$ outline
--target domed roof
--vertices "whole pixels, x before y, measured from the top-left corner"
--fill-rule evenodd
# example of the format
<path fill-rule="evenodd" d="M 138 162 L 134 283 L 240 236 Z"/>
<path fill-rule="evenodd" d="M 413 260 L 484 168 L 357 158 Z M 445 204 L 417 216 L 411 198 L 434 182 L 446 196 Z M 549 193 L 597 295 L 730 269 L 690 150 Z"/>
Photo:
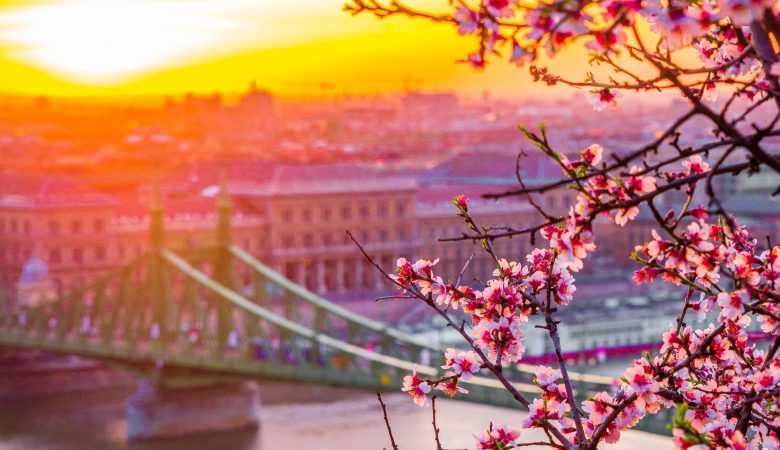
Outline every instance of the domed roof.
<path fill-rule="evenodd" d="M 37 256 L 34 255 L 23 265 L 21 277 L 18 284 L 29 285 L 43 281 L 49 276 L 49 269 L 46 263 Z"/>

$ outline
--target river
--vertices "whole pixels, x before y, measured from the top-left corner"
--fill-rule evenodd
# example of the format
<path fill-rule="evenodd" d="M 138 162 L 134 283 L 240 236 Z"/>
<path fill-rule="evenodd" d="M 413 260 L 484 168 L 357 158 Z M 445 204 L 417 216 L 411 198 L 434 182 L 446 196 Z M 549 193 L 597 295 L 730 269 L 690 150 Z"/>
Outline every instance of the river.
<path fill-rule="evenodd" d="M 127 443 L 125 437 L 124 401 L 134 388 L 132 379 L 115 371 L 87 371 L 47 376 L 0 378 L 0 387 L 5 394 L 0 404 L 0 450 L 85 450 L 98 449 L 169 450 L 226 449 L 249 450 L 358 450 L 391 448 L 379 405 L 373 393 L 360 390 L 268 381 L 260 384 L 263 406 L 260 430 L 210 434 L 194 438 L 149 442 Z M 486 428 L 491 419 L 506 424 L 519 425 L 525 415 L 518 411 L 440 398 L 437 408 L 443 446 L 448 449 L 473 447 L 472 434 Z M 383 396 L 398 444 L 402 450 L 430 449 L 435 448 L 429 408 L 416 407 L 404 393 L 388 393 Z M 627 450 L 661 450 L 673 447 L 669 438 L 633 431 L 625 433 L 621 445 L 604 447 Z M 523 430 L 523 440 L 534 441 L 544 438 L 539 432 Z"/>

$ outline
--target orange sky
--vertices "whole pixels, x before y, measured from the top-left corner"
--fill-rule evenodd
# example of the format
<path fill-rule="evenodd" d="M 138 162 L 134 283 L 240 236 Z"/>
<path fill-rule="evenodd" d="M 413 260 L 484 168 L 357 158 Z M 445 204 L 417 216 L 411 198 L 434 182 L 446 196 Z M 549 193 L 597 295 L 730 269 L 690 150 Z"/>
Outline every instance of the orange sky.
<path fill-rule="evenodd" d="M 467 54 L 475 44 L 470 38 L 458 37 L 453 27 L 400 17 L 379 21 L 369 15 L 352 17 L 341 11 L 342 1 L 336 0 L 29 0 L 3 3 L 0 7 L 0 91 L 6 93 L 62 96 L 83 95 L 166 94 L 190 91 L 209 92 L 213 91 L 236 92 L 244 89 L 251 79 L 285 97 L 318 96 L 322 82 L 332 83 L 334 92 L 363 93 L 399 91 L 407 78 L 419 88 L 457 90 L 474 95 L 485 89 L 496 95 L 527 96 L 544 88 L 530 85 L 526 69 L 518 69 L 506 63 L 495 62 L 486 73 L 475 73 L 470 67 L 454 62 Z M 563 70 L 586 61 L 583 51 L 571 50 L 557 59 L 556 68 Z M 408 0 L 409 4 L 436 9 L 446 8 L 446 0 Z"/>

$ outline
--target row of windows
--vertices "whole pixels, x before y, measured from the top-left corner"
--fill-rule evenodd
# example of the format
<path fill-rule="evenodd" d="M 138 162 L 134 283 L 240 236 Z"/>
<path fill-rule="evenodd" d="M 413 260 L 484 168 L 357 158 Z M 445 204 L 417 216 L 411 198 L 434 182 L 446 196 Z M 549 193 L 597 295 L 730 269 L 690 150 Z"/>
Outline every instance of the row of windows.
<path fill-rule="evenodd" d="M 590 337 L 595 335 L 602 336 L 629 334 L 643 331 L 640 325 L 638 328 L 636 324 L 632 324 L 599 329 L 589 329 L 572 331 L 569 336 L 573 339 L 580 339 L 584 337 Z"/>
<path fill-rule="evenodd" d="M 71 252 L 66 252 L 66 257 L 70 258 L 65 262 L 71 262 L 77 264 L 82 264 L 84 261 L 85 249 L 79 248 L 74 248 L 69 251 Z M 52 249 L 49 253 L 49 261 L 53 264 L 59 264 L 63 262 L 63 251 L 60 249 Z M 96 247 L 91 251 L 95 261 L 105 261 L 107 257 L 106 247 Z"/>
<path fill-rule="evenodd" d="M 483 251 L 479 242 L 468 239 L 459 241 L 439 242 L 434 240 L 423 242 L 423 252 L 427 254 L 438 253 L 443 257 L 449 257 L 454 256 L 458 258 L 465 255 L 466 257 L 472 253 L 481 254 Z M 508 238 L 495 240 L 492 244 L 494 251 L 502 257 L 518 261 L 525 263 L 525 255 L 530 252 L 531 247 L 527 239 L 521 237 L 510 239 Z"/>
<path fill-rule="evenodd" d="M 83 232 L 85 227 L 82 221 L 78 219 L 75 219 L 70 221 L 68 229 L 71 234 L 79 234 Z M 61 232 L 61 222 L 54 220 L 50 220 L 48 223 L 48 228 L 49 234 L 56 235 Z M 92 222 L 92 226 L 91 231 L 99 233 L 105 231 L 105 221 L 102 219 L 94 219 Z"/>
<path fill-rule="evenodd" d="M 550 193 L 544 196 L 543 196 L 545 207 L 552 209 L 558 207 L 566 208 L 574 202 L 575 196 L 569 193 L 561 193 L 559 196 L 554 193 Z"/>
<path fill-rule="evenodd" d="M 31 224 L 29 220 L 19 221 L 16 219 L 11 219 L 7 220 L 4 218 L 0 218 L 0 233 L 8 232 L 11 234 L 16 234 L 21 232 L 26 235 L 29 235 L 31 232 Z"/>
<path fill-rule="evenodd" d="M 352 245 L 352 241 L 347 234 L 342 232 L 334 233 L 325 232 L 320 234 L 306 233 L 298 235 L 284 234 L 281 239 L 281 246 L 284 248 L 307 248 L 328 247 L 336 245 Z M 376 242 L 383 243 L 393 240 L 402 242 L 408 240 L 411 234 L 408 230 L 402 229 L 391 230 L 387 229 L 380 229 L 372 232 L 366 231 L 355 232 L 353 235 L 361 244 Z"/>
<path fill-rule="evenodd" d="M 335 291 L 341 288 L 345 290 L 364 289 L 375 289 L 377 285 L 382 282 L 383 278 L 378 272 L 365 261 L 359 258 L 346 258 L 343 262 L 339 272 L 337 260 L 324 260 L 321 267 L 325 272 L 319 273 L 319 265 L 310 260 L 297 262 L 291 261 L 284 264 L 282 269 L 284 274 L 287 278 L 304 285 L 308 290 L 317 291 L 323 289 L 327 291 Z M 359 264 L 362 268 L 359 274 L 355 269 Z M 384 263 L 390 260 L 384 257 Z"/>
<path fill-rule="evenodd" d="M 437 240 L 441 238 L 447 238 L 460 236 L 465 232 L 469 232 L 468 227 L 462 223 L 464 222 L 459 222 L 454 224 L 432 225 L 427 224 L 426 230 L 423 234 L 430 240 Z M 508 222 L 506 223 L 502 223 L 501 226 L 509 226 L 516 230 L 521 229 L 527 226 L 527 224 L 523 222 L 518 221 L 513 224 Z"/>
<path fill-rule="evenodd" d="M 22 262 L 28 260 L 32 255 L 32 249 L 30 248 L 23 249 L 19 248 L 12 248 L 4 250 L 0 250 L 0 261 L 7 260 L 11 262 Z"/>
<path fill-rule="evenodd" d="M 372 217 L 370 204 L 363 204 L 358 206 L 352 205 L 343 205 L 340 207 L 323 206 L 317 212 L 313 209 L 305 209 L 297 210 L 293 208 L 283 208 L 281 214 L 282 222 L 287 223 L 291 223 L 297 221 L 308 223 L 317 220 L 326 221 L 330 221 L 337 215 L 342 220 L 350 220 L 354 218 L 365 220 Z M 381 218 L 387 218 L 393 213 L 397 216 L 405 216 L 407 209 L 407 205 L 403 202 L 399 201 L 394 203 L 383 201 L 376 204 L 376 217 Z"/>
<path fill-rule="evenodd" d="M 493 259 L 485 253 L 475 253 L 468 266 L 465 275 L 464 282 L 468 282 L 471 276 L 481 279 L 491 274 L 496 267 Z M 455 280 L 463 269 L 465 263 L 468 259 L 470 255 L 463 256 L 459 255 L 451 258 L 445 258 L 437 265 L 436 273 L 445 277 Z M 421 257 L 433 260 L 445 255 L 426 254 Z"/>
<path fill-rule="evenodd" d="M 66 249 L 56 248 L 49 250 L 47 254 L 41 256 L 48 257 L 47 262 L 51 264 L 73 263 L 78 264 L 82 264 L 86 260 L 86 256 L 90 256 L 95 261 L 105 261 L 109 259 L 107 247 L 98 246 L 93 248 L 78 248 Z M 0 261 L 10 261 L 8 262 L 22 263 L 27 260 L 32 256 L 32 248 L 15 248 L 0 250 Z M 127 255 L 125 246 L 119 246 L 117 249 L 117 259 L 124 260 Z M 136 256 L 140 255 L 142 249 L 140 245 L 135 245 L 134 252 Z"/>
<path fill-rule="evenodd" d="M 12 234 L 22 233 L 26 235 L 31 234 L 32 228 L 30 220 L 21 221 L 16 219 L 10 219 L 0 218 L 0 233 L 8 232 Z M 83 221 L 79 219 L 72 219 L 68 225 L 68 229 L 71 234 L 79 234 L 86 231 Z M 62 227 L 62 222 L 55 220 L 49 220 L 47 226 L 47 230 L 50 235 L 56 235 L 61 233 Z M 102 219 L 96 219 L 92 221 L 92 227 L 90 231 L 100 233 L 105 230 L 105 221 Z"/>

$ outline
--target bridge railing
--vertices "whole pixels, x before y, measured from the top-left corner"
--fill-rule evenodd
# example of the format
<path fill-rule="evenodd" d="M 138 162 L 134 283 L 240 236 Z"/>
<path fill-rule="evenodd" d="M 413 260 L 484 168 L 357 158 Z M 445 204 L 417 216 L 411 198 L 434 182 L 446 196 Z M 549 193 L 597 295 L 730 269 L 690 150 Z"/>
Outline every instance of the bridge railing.
<path fill-rule="evenodd" d="M 237 328 L 250 329 L 239 324 L 245 324 L 257 319 L 271 324 L 279 331 L 288 332 L 286 343 L 314 351 L 307 354 L 308 358 L 304 357 L 304 352 L 298 352 L 303 358 L 295 363 L 305 371 L 315 375 L 323 365 L 336 371 L 330 371 L 326 379 L 318 378 L 319 381 L 347 382 L 351 385 L 381 387 L 399 387 L 402 377 L 412 371 L 433 377 L 442 375 L 443 370 L 371 350 L 342 340 L 294 322 L 249 300 L 243 296 L 218 283 L 202 272 L 189 265 L 185 260 L 170 252 L 163 252 L 165 259 L 179 271 L 208 289 L 228 305 L 244 314 L 235 322 Z M 473 391 L 469 400 L 482 402 L 489 401 L 507 406 L 516 404 L 500 383 L 490 378 L 477 376 L 465 384 Z M 516 389 L 522 392 L 539 392 L 535 386 L 524 384 L 515 384 Z M 251 342 L 253 335 L 240 335 L 240 341 Z M 327 359 L 318 358 L 314 355 L 328 355 Z"/>
<path fill-rule="evenodd" d="M 46 299 L 37 305 L 27 306 L 17 304 L 11 312 L 0 319 L 0 333 L 6 340 L 14 338 L 24 342 L 44 342 L 53 340 L 63 343 L 93 339 L 99 335 L 104 342 L 120 342 L 125 345 L 135 340 L 134 336 L 148 326 L 141 321 L 146 318 L 142 313 L 144 288 L 137 288 L 145 285 L 148 273 L 146 268 L 150 258 L 150 254 L 142 254 L 126 264 L 99 277 L 95 280 L 55 299 Z M 129 311 L 137 308 L 137 313 Z"/>
<path fill-rule="evenodd" d="M 430 361 L 432 354 L 441 350 L 424 339 L 387 326 L 383 323 L 355 313 L 324 298 L 293 282 L 274 270 L 258 261 L 249 254 L 236 246 L 230 246 L 230 252 L 243 267 L 249 269 L 250 278 L 247 293 L 257 303 L 277 311 L 289 319 L 309 326 L 331 336 L 337 336 L 357 345 L 370 348 L 408 360 L 421 363 Z M 280 300 L 275 305 L 270 302 L 274 297 Z M 281 295 L 274 295 L 273 289 L 280 291 Z"/>
<path fill-rule="evenodd" d="M 355 313 L 326 299 L 298 284 L 293 282 L 271 268 L 258 261 L 248 253 L 236 246 L 231 246 L 231 252 L 239 261 L 253 269 L 257 275 L 253 282 L 258 283 L 270 282 L 280 287 L 293 296 L 292 300 L 298 310 L 303 309 L 307 304 L 314 308 L 313 317 L 338 317 L 352 327 L 372 332 L 381 337 L 383 341 L 416 347 L 418 351 L 425 349 L 435 352 L 443 352 L 443 348 L 434 344 L 430 341 L 394 328 L 380 322 Z M 614 378 L 610 377 L 578 373 L 570 373 L 573 380 L 594 385 L 610 386 Z M 519 374 L 532 377 L 535 373 L 535 366 L 527 364 L 519 364 L 514 366 Z M 326 330 L 337 333 L 341 330 Z M 265 293 L 261 290 L 253 292 Z M 432 357 L 439 357 L 435 353 Z"/>

